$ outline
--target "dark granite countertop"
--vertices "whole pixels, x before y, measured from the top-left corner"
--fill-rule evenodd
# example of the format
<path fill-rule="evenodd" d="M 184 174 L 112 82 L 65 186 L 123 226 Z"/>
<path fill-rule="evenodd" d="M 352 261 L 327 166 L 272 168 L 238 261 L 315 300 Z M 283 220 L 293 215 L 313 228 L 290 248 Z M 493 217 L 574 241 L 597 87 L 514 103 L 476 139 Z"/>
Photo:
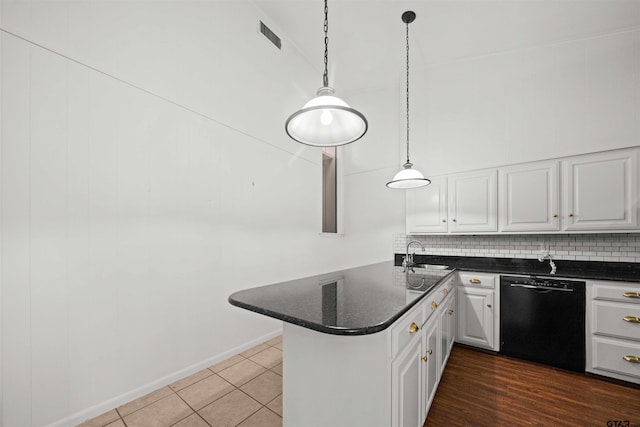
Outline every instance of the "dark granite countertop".
<path fill-rule="evenodd" d="M 550 276 L 550 267 L 548 261 L 540 262 L 536 259 L 505 258 L 471 257 L 432 255 L 424 255 L 416 254 L 414 258 L 415 263 L 436 264 L 442 264 L 458 270 L 480 272 L 542 276 Z M 635 282 L 640 282 L 640 263 L 560 260 L 553 260 L 557 267 L 556 277 Z M 401 265 L 404 254 L 395 254 L 394 265 Z"/>
<path fill-rule="evenodd" d="M 233 305 L 303 327 L 326 333 L 338 335 L 363 335 L 375 333 L 387 328 L 425 296 L 445 278 L 452 274 L 452 270 L 437 270 L 421 271 L 407 275 L 402 272 L 402 268 L 389 261 L 265 286 L 248 289 L 236 292 L 229 297 L 229 302 Z"/>

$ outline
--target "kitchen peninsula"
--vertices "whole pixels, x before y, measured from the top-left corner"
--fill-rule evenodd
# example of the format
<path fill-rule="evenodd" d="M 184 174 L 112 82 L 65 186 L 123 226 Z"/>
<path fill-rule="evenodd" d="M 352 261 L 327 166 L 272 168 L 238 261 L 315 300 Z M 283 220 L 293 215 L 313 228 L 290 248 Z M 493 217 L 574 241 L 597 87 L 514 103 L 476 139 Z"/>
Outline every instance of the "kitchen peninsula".
<path fill-rule="evenodd" d="M 283 426 L 375 426 L 418 425 L 424 421 L 453 341 L 455 292 L 454 274 L 452 270 L 418 269 L 414 272 L 405 273 L 390 261 L 236 292 L 228 298 L 231 304 L 284 321 L 283 332 Z"/>

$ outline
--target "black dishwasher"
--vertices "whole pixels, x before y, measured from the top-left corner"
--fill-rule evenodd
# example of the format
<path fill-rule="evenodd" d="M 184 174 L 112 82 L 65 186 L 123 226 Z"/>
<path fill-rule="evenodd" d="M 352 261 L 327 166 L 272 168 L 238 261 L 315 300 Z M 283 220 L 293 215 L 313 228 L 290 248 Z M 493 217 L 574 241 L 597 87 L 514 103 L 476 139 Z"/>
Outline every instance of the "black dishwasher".
<path fill-rule="evenodd" d="M 573 371 L 584 372 L 585 368 L 585 282 L 579 281 L 533 277 L 501 276 L 500 285 L 500 334 L 501 338 L 500 353 Z"/>

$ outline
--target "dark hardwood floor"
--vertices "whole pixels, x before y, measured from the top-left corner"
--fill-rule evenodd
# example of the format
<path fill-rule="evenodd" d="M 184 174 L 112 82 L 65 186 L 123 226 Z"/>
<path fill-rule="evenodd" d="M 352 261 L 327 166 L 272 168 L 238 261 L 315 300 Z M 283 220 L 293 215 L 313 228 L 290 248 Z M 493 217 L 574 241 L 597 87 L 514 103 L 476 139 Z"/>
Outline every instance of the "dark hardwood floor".
<path fill-rule="evenodd" d="M 597 377 L 579 374 L 504 356 L 486 353 L 459 345 L 455 345 L 442 378 L 424 427 L 465 426 L 604 426 L 640 426 L 640 388 L 611 382 Z M 621 424 L 611 423 L 615 420 L 626 422 Z"/>

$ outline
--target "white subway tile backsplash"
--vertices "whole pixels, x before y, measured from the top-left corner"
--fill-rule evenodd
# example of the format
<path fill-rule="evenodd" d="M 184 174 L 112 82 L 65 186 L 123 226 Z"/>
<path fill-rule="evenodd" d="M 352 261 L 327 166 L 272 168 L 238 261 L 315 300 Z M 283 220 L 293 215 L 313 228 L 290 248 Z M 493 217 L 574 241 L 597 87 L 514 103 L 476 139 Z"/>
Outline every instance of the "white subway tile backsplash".
<path fill-rule="evenodd" d="M 551 254 L 555 259 L 564 260 L 580 260 L 624 262 L 640 262 L 640 234 L 632 233 L 605 233 L 601 234 L 551 235 L 528 235 L 438 236 L 396 234 L 394 238 L 395 253 L 405 253 L 406 245 L 410 240 L 418 240 L 425 246 L 426 251 L 414 245 L 410 251 L 420 254 L 447 255 L 456 256 L 477 256 L 503 258 L 517 258 L 536 259 L 543 245 L 547 246 Z"/>

